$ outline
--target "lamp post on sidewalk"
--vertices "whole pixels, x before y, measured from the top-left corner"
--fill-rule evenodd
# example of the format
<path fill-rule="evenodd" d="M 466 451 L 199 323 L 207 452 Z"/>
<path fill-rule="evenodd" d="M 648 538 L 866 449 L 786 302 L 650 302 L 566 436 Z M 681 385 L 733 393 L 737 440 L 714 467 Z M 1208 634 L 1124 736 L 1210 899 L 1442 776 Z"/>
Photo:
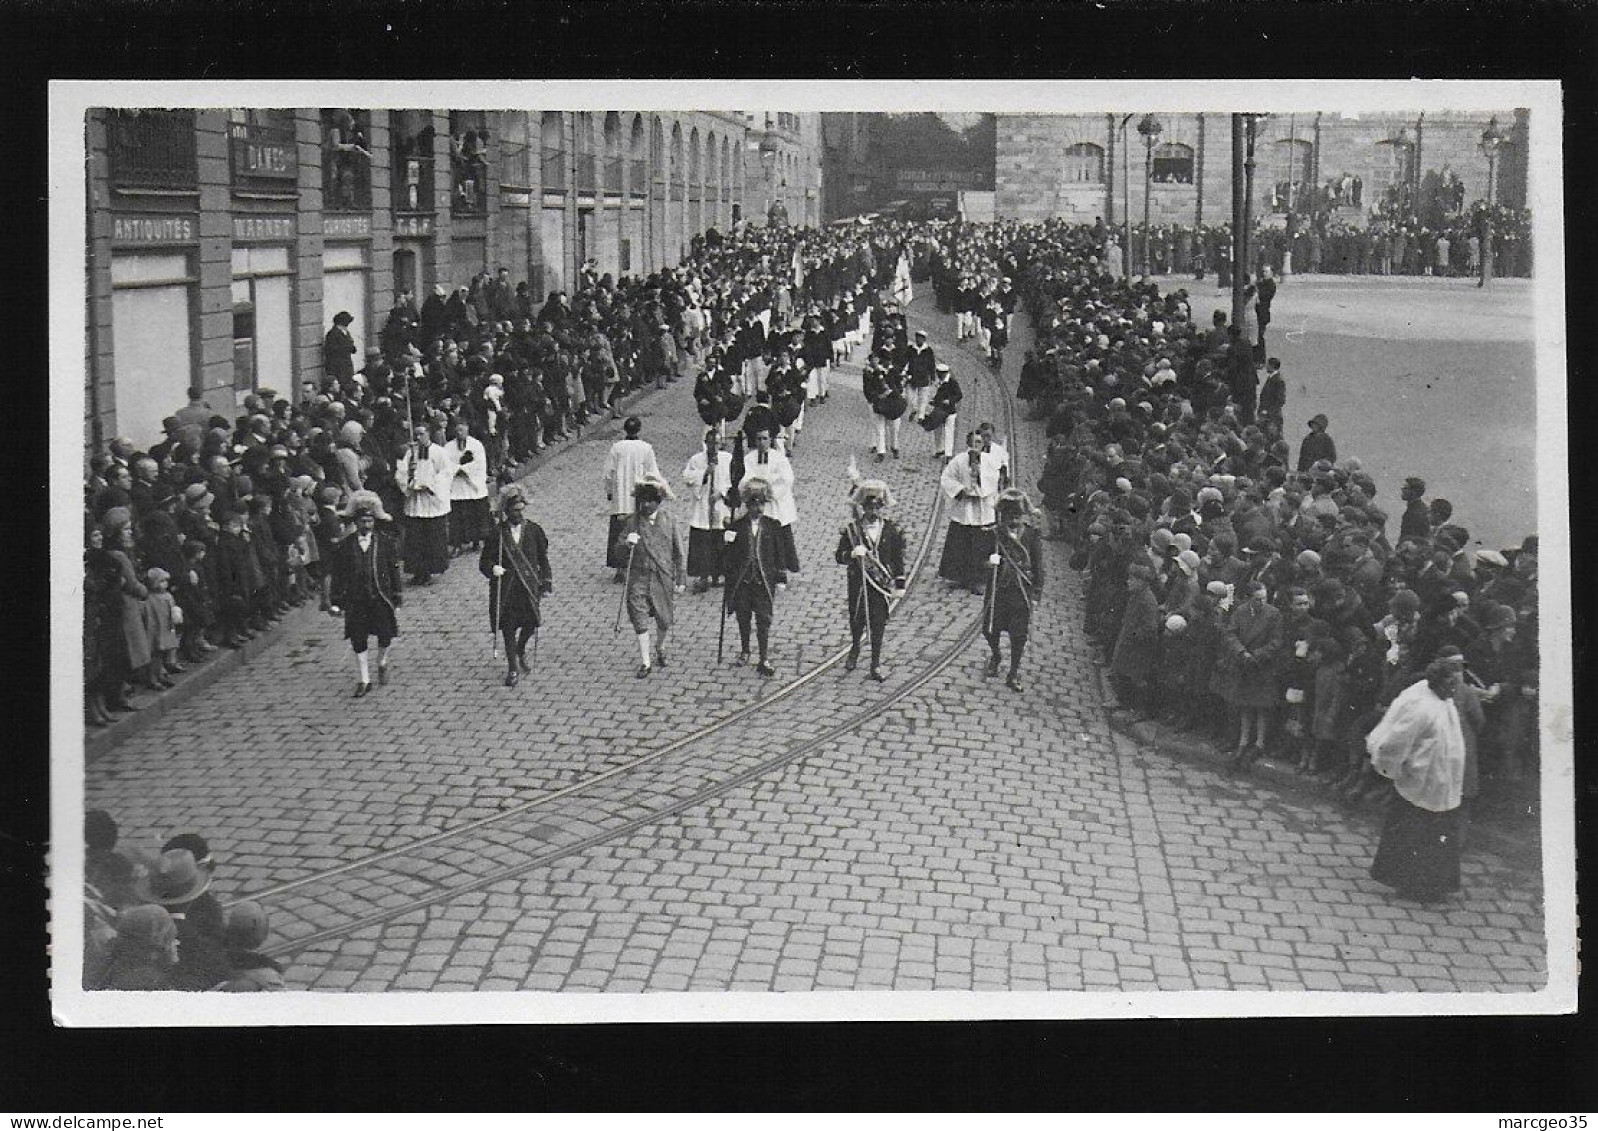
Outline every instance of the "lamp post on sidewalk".
<path fill-rule="evenodd" d="M 1492 212 L 1494 206 L 1497 154 L 1500 147 L 1508 140 L 1508 136 L 1500 130 L 1494 115 L 1480 137 L 1479 147 L 1487 158 L 1488 168 L 1486 191 L 1486 206 L 1483 213 L 1480 236 L 1481 244 L 1479 287 L 1484 287 L 1493 277 L 1494 266 Z"/>
<path fill-rule="evenodd" d="M 1137 132 L 1145 139 L 1145 163 L 1142 253 L 1142 272 L 1146 277 L 1150 271 L 1150 187 L 1152 183 L 1152 150 L 1155 140 L 1163 130 L 1162 124 L 1151 114 L 1145 114 L 1138 123 Z"/>
<path fill-rule="evenodd" d="M 1122 191 L 1123 198 L 1122 219 L 1123 232 L 1122 263 L 1123 275 L 1130 279 L 1131 271 L 1131 238 L 1130 215 L 1129 154 L 1127 146 L 1127 127 L 1134 115 L 1129 113 L 1122 118 L 1120 126 L 1122 162 L 1123 166 Z"/>

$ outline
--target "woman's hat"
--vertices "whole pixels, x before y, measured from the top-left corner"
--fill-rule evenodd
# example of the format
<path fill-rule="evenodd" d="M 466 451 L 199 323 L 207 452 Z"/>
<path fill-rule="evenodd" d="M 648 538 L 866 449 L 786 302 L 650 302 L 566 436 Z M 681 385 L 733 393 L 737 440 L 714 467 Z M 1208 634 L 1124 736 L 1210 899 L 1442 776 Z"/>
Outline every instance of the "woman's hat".
<path fill-rule="evenodd" d="M 152 585 L 162 582 L 170 581 L 171 577 L 169 572 L 159 567 L 151 567 L 146 572 L 145 576 L 148 584 Z"/>
<path fill-rule="evenodd" d="M 254 901 L 241 901 L 228 909 L 224 931 L 224 939 L 229 949 L 254 950 L 264 944 L 269 934 L 268 916 L 262 905 Z"/>
<path fill-rule="evenodd" d="M 1517 621 L 1517 616 L 1514 609 L 1508 605 L 1494 604 L 1484 611 L 1484 628 L 1488 631 L 1515 625 Z"/>
<path fill-rule="evenodd" d="M 119 943 L 150 948 L 161 948 L 171 943 L 176 936 L 176 925 L 168 911 L 158 904 L 142 904 L 126 908 L 116 916 L 116 929 Z"/>
<path fill-rule="evenodd" d="M 172 849 L 163 852 L 157 860 L 135 880 L 135 891 L 139 898 L 168 907 L 185 904 L 197 898 L 209 888 L 212 875 L 199 867 L 192 852 L 185 849 Z"/>
<path fill-rule="evenodd" d="M 1227 596 L 1228 591 L 1228 586 L 1224 581 L 1218 580 L 1212 580 L 1206 584 L 1206 592 L 1210 595 L 1218 598 Z"/>
<path fill-rule="evenodd" d="M 1186 575 L 1191 576 L 1195 574 L 1200 564 L 1200 556 L 1191 549 L 1179 551 L 1176 559 L 1178 566 Z"/>
<path fill-rule="evenodd" d="M 1187 619 L 1180 614 L 1172 614 L 1166 619 L 1164 627 L 1167 633 L 1174 634 L 1178 634 L 1186 630 L 1188 626 Z"/>

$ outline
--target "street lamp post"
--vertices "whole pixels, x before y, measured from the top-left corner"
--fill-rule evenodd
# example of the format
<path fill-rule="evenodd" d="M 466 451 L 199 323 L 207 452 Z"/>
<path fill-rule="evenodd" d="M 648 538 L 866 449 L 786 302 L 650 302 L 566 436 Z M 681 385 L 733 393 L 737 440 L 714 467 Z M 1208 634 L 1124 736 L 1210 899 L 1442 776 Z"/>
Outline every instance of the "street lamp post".
<path fill-rule="evenodd" d="M 1131 237 L 1130 214 L 1129 160 L 1126 131 L 1128 125 L 1134 115 L 1126 114 L 1120 122 L 1121 148 L 1123 167 L 1122 190 L 1123 199 L 1122 218 L 1123 236 L 1122 245 L 1122 272 L 1125 277 L 1130 278 L 1131 272 Z"/>
<path fill-rule="evenodd" d="M 1494 205 L 1497 151 L 1507 140 L 1507 135 L 1500 130 L 1494 115 L 1480 137 L 1479 147 L 1487 158 L 1488 170 L 1486 193 L 1486 203 L 1480 235 L 1481 245 L 1479 287 L 1484 287 L 1492 279 L 1494 267 L 1492 211 Z"/>
<path fill-rule="evenodd" d="M 1152 150 L 1155 139 L 1162 131 L 1162 124 L 1151 114 L 1145 114 L 1138 123 L 1137 130 L 1145 141 L 1145 188 L 1143 218 L 1142 259 L 1142 272 L 1146 277 L 1150 272 L 1151 266 L 1150 243 L 1150 187 L 1152 183 Z"/>

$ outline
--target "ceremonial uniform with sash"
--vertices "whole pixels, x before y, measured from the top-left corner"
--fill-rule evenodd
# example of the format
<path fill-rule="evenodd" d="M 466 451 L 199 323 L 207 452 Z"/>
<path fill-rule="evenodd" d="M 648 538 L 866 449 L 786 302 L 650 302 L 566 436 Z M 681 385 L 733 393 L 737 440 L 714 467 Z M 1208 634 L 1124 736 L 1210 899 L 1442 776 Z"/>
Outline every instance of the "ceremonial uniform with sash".
<path fill-rule="evenodd" d="M 999 521 L 994 533 L 992 554 L 989 558 L 989 576 L 985 594 L 983 629 L 990 648 L 989 675 L 997 674 L 1000 658 L 1000 635 L 1010 633 L 1011 656 L 1008 683 L 1013 690 L 1020 690 L 1019 671 L 1029 633 L 1032 610 L 1044 584 L 1044 564 L 1040 537 L 1035 526 L 1025 522 L 1012 529 L 1015 515 L 1025 516 L 1030 510 L 1030 503 L 1020 491 L 1005 491 L 999 500 Z"/>
<path fill-rule="evenodd" d="M 687 551 L 681 531 L 672 517 L 662 508 L 647 517 L 636 511 L 623 522 L 615 552 L 625 562 L 631 557 L 624 600 L 628 618 L 636 634 L 647 632 L 652 619 L 663 635 L 674 623 L 674 591 L 687 583 Z M 632 533 L 640 537 L 636 543 L 628 544 Z"/>
<path fill-rule="evenodd" d="M 489 594 L 490 631 L 500 633 L 505 640 L 508 670 L 505 684 L 514 687 L 519 673 L 530 670 L 524 654 L 527 642 L 541 624 L 541 600 L 552 591 L 552 572 L 549 564 L 547 535 L 538 524 L 521 517 L 526 498 L 519 487 L 512 485 L 501 494 L 502 519 L 491 527 L 479 557 L 479 571 L 490 579 Z"/>
<path fill-rule="evenodd" d="M 878 679 L 882 641 L 890 612 L 889 598 L 906 586 L 905 539 L 897 524 L 885 517 L 858 514 L 842 528 L 835 556 L 837 563 L 847 567 L 848 612 L 851 638 L 851 650 L 846 666 L 852 671 L 858 659 L 863 633 L 868 633 L 871 652 L 871 671 Z M 886 494 L 886 486 L 869 480 L 861 489 L 876 487 Z"/>

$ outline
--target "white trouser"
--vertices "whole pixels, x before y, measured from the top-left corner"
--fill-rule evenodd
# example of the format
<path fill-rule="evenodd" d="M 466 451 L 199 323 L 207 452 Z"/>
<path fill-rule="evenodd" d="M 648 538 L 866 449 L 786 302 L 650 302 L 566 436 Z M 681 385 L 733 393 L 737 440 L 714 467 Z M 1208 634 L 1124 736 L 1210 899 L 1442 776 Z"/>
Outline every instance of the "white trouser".
<path fill-rule="evenodd" d="M 956 414 L 951 413 L 942 426 L 941 451 L 945 456 L 952 457 L 955 453 L 956 422 L 957 418 Z"/>
<path fill-rule="evenodd" d="M 957 340 L 962 341 L 972 334 L 971 325 L 972 320 L 970 311 L 962 310 L 956 313 L 957 333 Z"/>
<path fill-rule="evenodd" d="M 990 349 L 990 334 L 988 329 L 985 324 L 978 320 L 975 327 L 977 336 L 981 349 L 985 352 Z"/>
<path fill-rule="evenodd" d="M 1005 325 L 1007 341 L 1013 334 L 1013 328 L 1014 312 L 1006 314 L 1006 321 Z"/>
<path fill-rule="evenodd" d="M 874 451 L 878 454 L 885 454 L 889 447 L 897 451 L 899 444 L 899 433 L 902 417 L 889 420 L 873 411 L 872 416 L 874 421 L 875 441 Z"/>
<path fill-rule="evenodd" d="M 909 387 L 907 390 L 909 402 L 909 411 L 913 418 L 918 420 L 926 415 L 931 401 L 932 385 L 918 387 Z"/>

